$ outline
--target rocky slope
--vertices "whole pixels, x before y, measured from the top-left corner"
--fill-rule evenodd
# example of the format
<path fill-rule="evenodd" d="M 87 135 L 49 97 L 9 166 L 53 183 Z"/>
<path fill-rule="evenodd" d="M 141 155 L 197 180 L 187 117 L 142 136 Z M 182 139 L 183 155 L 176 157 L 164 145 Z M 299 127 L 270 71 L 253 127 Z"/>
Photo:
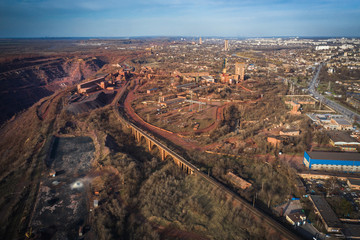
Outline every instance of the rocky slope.
<path fill-rule="evenodd" d="M 16 113 L 29 107 L 40 99 L 53 93 L 57 90 L 74 84 L 93 75 L 107 63 L 104 59 L 93 57 L 77 58 L 79 57 L 31 57 L 24 59 L 14 59 L 0 62 L 0 79 L 1 83 L 0 88 L 0 124 L 10 118 Z"/>

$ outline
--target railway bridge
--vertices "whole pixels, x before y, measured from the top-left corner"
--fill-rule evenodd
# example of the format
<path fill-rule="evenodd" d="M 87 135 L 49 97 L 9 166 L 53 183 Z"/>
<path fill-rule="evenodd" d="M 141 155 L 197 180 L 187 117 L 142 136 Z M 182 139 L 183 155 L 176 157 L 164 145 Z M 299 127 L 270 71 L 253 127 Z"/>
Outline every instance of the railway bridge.
<path fill-rule="evenodd" d="M 194 172 L 199 170 L 199 169 L 175 152 L 170 149 L 162 143 L 138 127 L 131 123 L 127 122 L 127 127 L 131 129 L 131 133 L 135 136 L 135 139 L 139 142 L 140 142 L 144 139 L 145 139 L 149 152 L 155 148 L 156 147 L 159 151 L 161 156 L 161 160 L 165 160 L 166 158 L 170 156 L 172 158 L 176 165 L 178 165 L 182 170 L 188 174 L 194 174 Z"/>

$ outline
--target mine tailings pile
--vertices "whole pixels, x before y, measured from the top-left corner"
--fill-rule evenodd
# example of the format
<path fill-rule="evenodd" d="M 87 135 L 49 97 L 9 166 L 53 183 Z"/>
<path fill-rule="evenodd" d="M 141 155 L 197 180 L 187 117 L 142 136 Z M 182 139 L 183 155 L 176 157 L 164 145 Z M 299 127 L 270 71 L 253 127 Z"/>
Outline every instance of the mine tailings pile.
<path fill-rule="evenodd" d="M 67 107 L 66 110 L 71 113 L 75 114 L 79 114 L 84 112 L 88 112 L 94 109 L 103 107 L 111 102 L 114 97 L 116 93 L 117 92 L 107 93 L 107 94 L 103 92 L 98 92 L 88 96 L 84 96 L 74 102 L 70 103 Z"/>
<path fill-rule="evenodd" d="M 0 80 L 2 84 L 0 86 L 0 110 L 2 113 L 0 116 L 0 124 L 9 119 L 16 113 L 29 107 L 42 98 L 51 95 L 57 90 L 70 86 L 93 75 L 107 63 L 97 58 L 84 58 L 86 59 L 56 57 L 33 57 L 35 58 L 15 59 L 0 63 Z"/>

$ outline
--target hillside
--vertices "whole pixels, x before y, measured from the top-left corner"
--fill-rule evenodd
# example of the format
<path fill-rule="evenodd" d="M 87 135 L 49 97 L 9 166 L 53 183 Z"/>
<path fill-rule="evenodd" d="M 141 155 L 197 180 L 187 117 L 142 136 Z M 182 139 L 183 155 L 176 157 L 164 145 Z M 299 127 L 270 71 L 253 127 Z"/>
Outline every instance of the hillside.
<path fill-rule="evenodd" d="M 50 95 L 59 89 L 63 89 L 87 78 L 92 76 L 107 63 L 104 58 L 88 57 L 81 58 L 74 56 L 70 57 L 54 56 L 42 56 L 38 57 L 30 57 L 22 59 L 15 58 L 13 59 L 3 59 L 0 63 L 0 79 L 1 83 L 0 90 L 0 110 L 2 113 L 0 119 L 0 124 L 10 118 L 16 113 L 29 107 L 42 98 Z"/>

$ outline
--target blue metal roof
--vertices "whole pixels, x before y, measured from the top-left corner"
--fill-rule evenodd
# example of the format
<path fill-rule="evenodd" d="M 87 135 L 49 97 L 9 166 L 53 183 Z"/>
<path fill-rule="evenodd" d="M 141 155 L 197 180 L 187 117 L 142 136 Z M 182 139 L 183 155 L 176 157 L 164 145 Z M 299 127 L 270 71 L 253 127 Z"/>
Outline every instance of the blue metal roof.
<path fill-rule="evenodd" d="M 305 159 L 309 162 L 309 166 L 310 170 L 313 164 L 326 165 L 330 165 L 351 166 L 360 166 L 360 153 L 356 153 L 334 152 L 306 152 L 305 150 L 304 155 L 304 159 Z"/>

